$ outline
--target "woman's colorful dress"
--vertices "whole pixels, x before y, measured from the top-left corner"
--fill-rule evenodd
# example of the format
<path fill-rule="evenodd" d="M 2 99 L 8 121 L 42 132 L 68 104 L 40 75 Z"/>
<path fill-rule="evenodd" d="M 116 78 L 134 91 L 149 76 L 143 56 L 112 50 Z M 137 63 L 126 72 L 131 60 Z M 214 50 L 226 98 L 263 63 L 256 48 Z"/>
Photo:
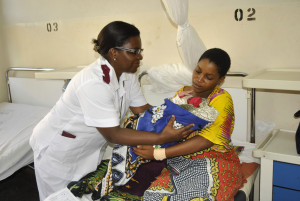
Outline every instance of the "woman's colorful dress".
<path fill-rule="evenodd" d="M 212 147 L 201 151 L 183 156 L 171 158 L 161 162 L 155 161 L 146 161 L 142 159 L 138 169 L 134 169 L 134 175 L 124 186 L 110 186 L 108 183 L 114 184 L 112 177 L 104 179 L 95 186 L 98 191 L 94 191 L 94 195 L 99 194 L 95 197 L 100 197 L 100 188 L 105 187 L 107 195 L 103 196 L 100 200 L 154 200 L 152 201 L 165 200 L 201 200 L 233 200 L 236 193 L 243 184 L 243 180 L 239 158 L 230 144 L 230 137 L 234 127 L 234 114 L 232 98 L 228 92 L 220 88 L 216 88 L 208 97 L 208 105 L 212 106 L 218 113 L 217 118 L 208 126 L 194 132 L 192 136 L 200 135 L 214 143 Z M 197 97 L 187 99 L 189 103 L 197 107 L 202 100 Z M 176 94 L 181 98 L 186 98 L 189 94 L 181 88 Z M 126 123 L 134 127 L 135 121 L 131 120 Z"/>

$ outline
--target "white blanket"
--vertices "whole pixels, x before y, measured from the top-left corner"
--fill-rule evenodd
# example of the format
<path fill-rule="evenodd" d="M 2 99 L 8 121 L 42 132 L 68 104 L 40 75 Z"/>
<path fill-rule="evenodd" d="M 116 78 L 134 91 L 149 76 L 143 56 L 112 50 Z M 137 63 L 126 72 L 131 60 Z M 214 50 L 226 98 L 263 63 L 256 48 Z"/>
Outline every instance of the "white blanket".
<path fill-rule="evenodd" d="M 33 153 L 29 144 L 29 139 L 33 129 L 38 122 L 46 115 L 50 108 L 30 105 L 2 102 L 4 103 L 0 103 L 0 169 L 0 180 L 7 178 L 20 168 L 29 164 L 33 162 Z"/>

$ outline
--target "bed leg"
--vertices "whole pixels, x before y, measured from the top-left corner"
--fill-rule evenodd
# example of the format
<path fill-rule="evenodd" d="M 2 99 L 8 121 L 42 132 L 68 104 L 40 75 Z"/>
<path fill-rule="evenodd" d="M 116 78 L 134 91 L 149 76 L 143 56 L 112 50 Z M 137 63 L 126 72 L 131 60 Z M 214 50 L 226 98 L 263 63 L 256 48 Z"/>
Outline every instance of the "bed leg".
<path fill-rule="evenodd" d="M 259 169 L 254 181 L 254 187 L 253 191 L 254 189 L 253 196 L 253 200 L 251 201 L 258 201 L 260 200 L 259 196 L 260 186 L 260 169 Z"/>

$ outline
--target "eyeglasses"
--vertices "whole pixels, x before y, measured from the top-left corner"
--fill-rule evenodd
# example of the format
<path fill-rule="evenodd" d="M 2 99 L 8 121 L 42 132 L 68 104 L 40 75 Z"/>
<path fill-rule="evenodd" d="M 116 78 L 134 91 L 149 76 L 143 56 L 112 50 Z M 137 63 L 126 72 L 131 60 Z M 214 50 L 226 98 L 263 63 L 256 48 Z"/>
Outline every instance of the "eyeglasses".
<path fill-rule="evenodd" d="M 115 47 L 115 49 L 117 49 L 127 51 L 133 54 L 137 55 L 142 54 L 143 50 L 144 49 L 134 49 L 122 47 Z"/>

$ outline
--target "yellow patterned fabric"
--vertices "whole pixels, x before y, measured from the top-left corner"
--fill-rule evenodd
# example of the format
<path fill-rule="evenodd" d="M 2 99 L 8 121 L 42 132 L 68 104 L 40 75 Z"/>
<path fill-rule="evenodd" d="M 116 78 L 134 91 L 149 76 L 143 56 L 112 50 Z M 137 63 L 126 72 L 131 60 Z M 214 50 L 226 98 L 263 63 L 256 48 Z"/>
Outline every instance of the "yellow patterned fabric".
<path fill-rule="evenodd" d="M 209 95 L 208 99 L 209 101 L 209 105 L 214 107 L 219 113 L 219 115 L 213 124 L 206 128 L 195 132 L 195 135 L 200 135 L 214 143 L 214 145 L 210 149 L 221 152 L 227 152 L 232 148 L 229 144 L 231 135 L 234 127 L 234 111 L 232 98 L 230 94 L 226 90 L 216 87 L 213 92 Z M 183 86 L 176 94 L 180 95 L 183 91 Z"/>

